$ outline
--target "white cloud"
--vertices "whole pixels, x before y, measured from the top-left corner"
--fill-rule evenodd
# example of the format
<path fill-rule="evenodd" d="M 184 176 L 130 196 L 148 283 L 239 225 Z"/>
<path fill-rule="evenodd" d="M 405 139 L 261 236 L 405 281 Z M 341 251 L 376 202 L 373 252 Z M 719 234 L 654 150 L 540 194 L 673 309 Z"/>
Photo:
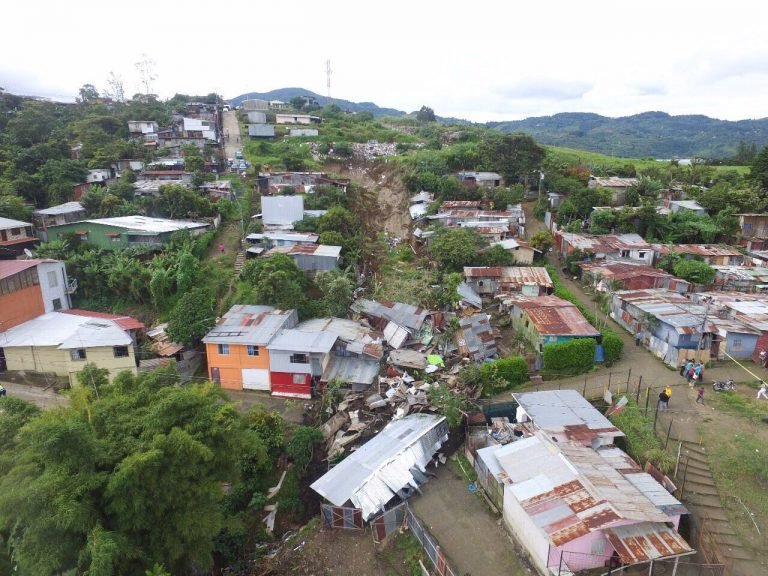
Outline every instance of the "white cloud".
<path fill-rule="evenodd" d="M 296 0 L 285 6 L 234 0 L 221 4 L 192 0 L 184 3 L 135 0 L 128 5 L 84 0 L 45 0 L 4 6 L 0 53 L 0 87 L 71 100 L 84 82 L 103 87 L 111 69 L 124 77 L 128 95 L 139 88 L 134 64 L 145 52 L 157 62 L 155 89 L 163 98 L 178 92 L 206 94 L 213 91 L 229 96 L 295 85 L 325 94 L 325 60 L 332 59 L 332 95 L 412 111 L 426 103 L 440 114 L 477 120 L 512 119 L 570 111 L 586 111 L 615 116 L 659 109 L 671 113 L 698 113 L 725 119 L 768 116 L 763 95 L 768 84 L 768 53 L 763 30 L 768 4 L 735 0 L 716 13 L 704 3 L 648 1 L 575 3 L 567 0 L 546 0 L 535 3 L 480 1 L 471 3 L 392 0 L 385 3 L 315 2 Z"/>

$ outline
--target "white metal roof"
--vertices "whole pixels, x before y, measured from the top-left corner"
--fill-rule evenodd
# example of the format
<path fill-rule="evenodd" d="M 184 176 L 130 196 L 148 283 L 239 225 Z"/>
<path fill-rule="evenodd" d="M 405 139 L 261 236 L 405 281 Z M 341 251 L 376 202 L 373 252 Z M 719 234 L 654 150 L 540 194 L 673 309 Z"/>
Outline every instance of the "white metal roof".
<path fill-rule="evenodd" d="M 147 217 L 145 216 L 134 215 L 130 216 L 85 220 L 85 222 L 121 228 L 131 231 L 135 231 L 155 233 L 162 233 L 173 232 L 184 229 L 207 227 L 207 223 Z"/>
<path fill-rule="evenodd" d="M 262 219 L 265 224 L 292 224 L 297 221 L 302 220 L 304 216 L 304 205 L 303 196 L 299 195 L 292 196 L 282 195 L 276 196 L 263 196 L 261 199 Z"/>
<path fill-rule="evenodd" d="M 267 345 L 281 328 L 295 324 L 297 318 L 295 310 L 277 310 L 271 306 L 243 305 L 234 305 L 222 318 L 218 325 L 209 331 L 202 341 L 208 343 Z"/>
<path fill-rule="evenodd" d="M 41 347 L 50 347 L 55 346 L 62 349 L 68 349 L 123 345 L 127 345 L 132 342 L 131 337 L 112 320 L 54 312 L 50 312 L 7 330 L 0 335 L 0 345 L 5 348 L 34 346 Z"/>
<path fill-rule="evenodd" d="M 37 210 L 33 213 L 44 215 L 58 215 L 81 211 L 85 210 L 83 206 L 78 202 L 69 202 L 44 209 Z"/>
<path fill-rule="evenodd" d="M 341 506 L 351 500 L 354 505 L 362 509 L 363 518 L 368 519 L 379 510 L 401 490 L 409 485 L 415 487 L 416 483 L 410 471 L 414 467 L 424 470 L 434 454 L 447 437 L 447 428 L 444 417 L 430 414 L 413 414 L 404 418 L 392 421 L 372 439 L 352 453 L 310 486 L 334 505 Z"/>
<path fill-rule="evenodd" d="M 1 217 L 0 218 L 0 229 L 5 229 L 21 227 L 28 227 L 32 225 L 31 223 L 27 223 L 22 221 Z"/>
<path fill-rule="evenodd" d="M 331 350 L 337 339 L 337 335 L 327 331 L 315 332 L 307 332 L 297 329 L 287 329 L 281 331 L 271 342 L 267 347 L 270 350 L 287 351 L 305 353 L 326 353 Z"/>

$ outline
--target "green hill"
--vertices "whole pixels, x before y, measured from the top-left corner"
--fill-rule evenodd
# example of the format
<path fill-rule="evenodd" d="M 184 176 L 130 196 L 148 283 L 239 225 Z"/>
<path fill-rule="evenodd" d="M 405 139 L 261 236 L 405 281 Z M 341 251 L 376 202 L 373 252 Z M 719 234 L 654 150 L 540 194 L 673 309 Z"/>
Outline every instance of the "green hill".
<path fill-rule="evenodd" d="M 274 100 L 280 100 L 286 103 L 296 96 L 310 96 L 315 98 L 320 106 L 324 106 L 331 103 L 335 104 L 343 110 L 353 112 L 369 112 L 376 117 L 387 116 L 405 116 L 405 112 L 391 108 L 383 108 L 371 102 L 354 102 L 342 99 L 335 98 L 329 99 L 328 97 L 320 95 L 304 88 L 290 87 L 286 88 L 282 88 L 263 93 L 253 92 L 240 95 L 228 100 L 229 103 L 235 106 L 239 106 L 243 100 L 251 99 Z"/>
<path fill-rule="evenodd" d="M 656 158 L 689 157 L 721 158 L 733 156 L 740 141 L 757 144 L 758 149 L 768 144 L 768 118 L 753 120 L 729 121 L 719 120 L 700 115 L 672 116 L 663 112 L 647 112 L 631 116 L 612 118 L 589 113 L 562 113 L 551 116 L 530 118 L 518 121 L 490 122 L 488 126 L 506 132 L 525 132 L 542 144 L 589 150 L 612 156 L 638 158 L 651 157 Z"/>

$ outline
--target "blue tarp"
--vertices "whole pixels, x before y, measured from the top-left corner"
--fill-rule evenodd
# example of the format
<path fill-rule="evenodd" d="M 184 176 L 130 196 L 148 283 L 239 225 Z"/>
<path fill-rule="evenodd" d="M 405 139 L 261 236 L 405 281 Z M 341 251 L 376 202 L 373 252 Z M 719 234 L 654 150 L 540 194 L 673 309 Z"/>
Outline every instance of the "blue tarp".
<path fill-rule="evenodd" d="M 604 358 L 605 360 L 603 345 L 599 344 L 598 344 L 595 349 L 595 355 L 594 360 L 596 363 L 600 363 L 604 362 Z"/>

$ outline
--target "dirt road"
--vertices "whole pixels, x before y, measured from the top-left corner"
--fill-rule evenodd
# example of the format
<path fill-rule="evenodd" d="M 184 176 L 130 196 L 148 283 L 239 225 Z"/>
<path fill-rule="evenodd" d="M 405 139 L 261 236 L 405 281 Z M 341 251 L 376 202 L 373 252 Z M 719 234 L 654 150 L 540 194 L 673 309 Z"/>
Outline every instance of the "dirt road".
<path fill-rule="evenodd" d="M 225 151 L 225 155 L 226 159 L 235 158 L 235 152 L 242 149 L 243 144 L 236 112 L 234 111 L 223 112 L 223 132 Z"/>
<path fill-rule="evenodd" d="M 25 384 L 21 384 L 3 381 L 0 382 L 7 391 L 8 396 L 13 396 L 32 403 L 43 409 L 52 408 L 59 406 L 65 406 L 69 405 L 69 399 L 53 390 L 53 388 L 46 388 Z"/>

